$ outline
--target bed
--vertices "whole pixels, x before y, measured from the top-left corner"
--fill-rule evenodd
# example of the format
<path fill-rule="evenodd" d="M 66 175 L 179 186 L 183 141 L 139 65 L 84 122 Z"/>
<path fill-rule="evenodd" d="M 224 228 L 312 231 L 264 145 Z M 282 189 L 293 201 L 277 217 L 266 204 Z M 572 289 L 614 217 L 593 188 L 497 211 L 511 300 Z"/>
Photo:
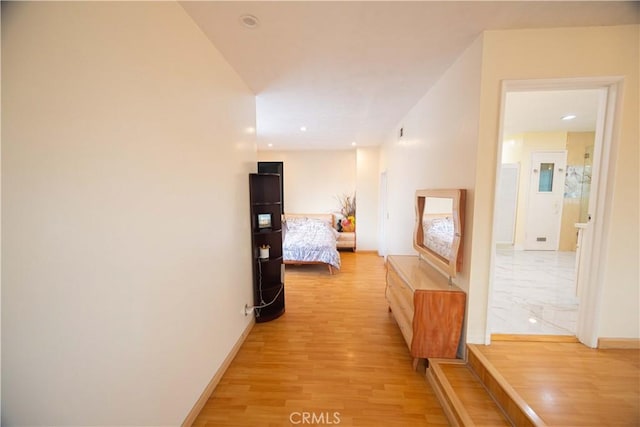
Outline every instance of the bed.
<path fill-rule="evenodd" d="M 442 257 L 448 260 L 451 258 L 451 253 L 454 234 L 454 228 L 453 219 L 450 214 L 424 214 L 423 221 L 424 245 Z"/>
<path fill-rule="evenodd" d="M 337 250 L 336 244 L 338 233 L 333 226 L 334 221 L 333 214 L 285 214 L 285 219 L 283 245 L 283 256 L 285 264 L 326 264 L 331 275 L 334 269 L 340 269 L 340 256 Z"/>

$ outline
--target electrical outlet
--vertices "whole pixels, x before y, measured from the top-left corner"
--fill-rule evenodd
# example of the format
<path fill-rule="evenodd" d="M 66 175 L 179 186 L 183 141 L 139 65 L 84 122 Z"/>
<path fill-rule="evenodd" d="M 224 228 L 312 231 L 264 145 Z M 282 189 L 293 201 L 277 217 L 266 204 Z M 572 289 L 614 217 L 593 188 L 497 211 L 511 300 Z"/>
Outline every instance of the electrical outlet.
<path fill-rule="evenodd" d="M 253 313 L 254 308 L 250 306 L 247 304 L 245 304 L 244 309 L 244 315 L 247 316 Z"/>

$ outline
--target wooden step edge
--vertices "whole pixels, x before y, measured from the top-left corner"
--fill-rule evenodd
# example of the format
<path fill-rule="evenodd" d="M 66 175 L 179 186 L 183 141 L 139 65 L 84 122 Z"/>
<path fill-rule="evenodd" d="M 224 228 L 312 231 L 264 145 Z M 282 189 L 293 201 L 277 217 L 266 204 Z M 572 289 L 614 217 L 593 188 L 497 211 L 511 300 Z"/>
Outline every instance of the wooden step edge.
<path fill-rule="evenodd" d="M 571 343 L 580 343 L 576 336 L 568 335 L 529 335 L 507 334 L 491 334 L 491 341 L 525 342 L 548 342 Z"/>
<path fill-rule="evenodd" d="M 503 406 L 496 399 L 493 393 L 489 390 L 487 386 L 482 380 L 471 366 L 472 365 L 468 364 L 466 366 L 472 376 L 482 387 L 485 391 L 489 397 L 495 404 L 498 410 L 511 425 L 514 425 L 513 422 Z"/>
<path fill-rule="evenodd" d="M 541 427 L 546 427 L 547 425 L 513 388 L 474 344 L 467 344 L 467 358 L 469 367 L 481 381 L 491 396 L 507 416 L 509 421 L 514 425 L 520 426 Z M 484 370 L 485 375 L 479 370 Z"/>
<path fill-rule="evenodd" d="M 458 427 L 475 426 L 475 425 L 459 398 L 440 367 L 441 363 L 459 364 L 464 365 L 463 361 L 458 362 L 449 360 L 429 359 L 429 366 L 426 372 L 426 376 L 440 403 L 451 426 Z"/>

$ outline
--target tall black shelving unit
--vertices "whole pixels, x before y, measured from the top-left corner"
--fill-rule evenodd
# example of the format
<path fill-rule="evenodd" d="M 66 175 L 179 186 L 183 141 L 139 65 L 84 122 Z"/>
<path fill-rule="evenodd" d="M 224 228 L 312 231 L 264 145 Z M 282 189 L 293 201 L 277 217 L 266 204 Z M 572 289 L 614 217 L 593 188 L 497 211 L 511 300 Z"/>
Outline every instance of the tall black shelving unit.
<path fill-rule="evenodd" d="M 280 197 L 282 205 L 282 213 L 286 213 L 284 194 L 284 175 L 283 177 L 284 169 L 284 162 L 280 161 L 264 162 L 266 161 L 258 161 L 258 173 L 271 173 L 280 175 Z"/>
<path fill-rule="evenodd" d="M 285 311 L 284 270 L 282 247 L 282 218 L 281 179 L 280 175 L 268 173 L 258 173 L 249 175 L 250 187 L 251 225 L 252 232 L 254 300 L 256 321 L 261 322 L 272 320 L 282 315 Z M 269 245 L 269 259 L 260 259 L 260 247 Z"/>

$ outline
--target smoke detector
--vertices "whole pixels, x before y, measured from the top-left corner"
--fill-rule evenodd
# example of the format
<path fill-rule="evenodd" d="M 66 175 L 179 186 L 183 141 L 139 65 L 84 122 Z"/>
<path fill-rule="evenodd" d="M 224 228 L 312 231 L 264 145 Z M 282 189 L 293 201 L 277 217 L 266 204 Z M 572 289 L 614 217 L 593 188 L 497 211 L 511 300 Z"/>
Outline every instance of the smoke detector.
<path fill-rule="evenodd" d="M 250 14 L 245 14 L 239 17 L 239 19 L 241 24 L 245 27 L 250 29 L 254 29 L 258 27 L 259 26 L 259 22 L 258 18 Z"/>

